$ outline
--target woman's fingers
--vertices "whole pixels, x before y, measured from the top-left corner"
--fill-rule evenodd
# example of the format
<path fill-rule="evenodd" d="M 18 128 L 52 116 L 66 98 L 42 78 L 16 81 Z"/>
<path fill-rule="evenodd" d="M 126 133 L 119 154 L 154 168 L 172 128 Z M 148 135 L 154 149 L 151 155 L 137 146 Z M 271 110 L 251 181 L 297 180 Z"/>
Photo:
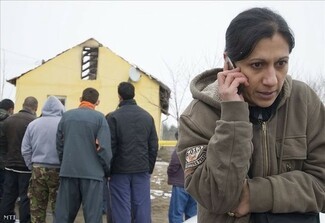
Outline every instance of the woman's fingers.
<path fill-rule="evenodd" d="M 245 86 L 249 86 L 248 85 L 247 77 L 242 73 L 241 73 L 239 68 L 235 68 L 237 69 L 223 71 L 218 73 L 218 90 L 222 100 L 225 101 L 236 101 L 243 100 L 243 98 L 238 96 L 238 88 L 241 84 Z"/>

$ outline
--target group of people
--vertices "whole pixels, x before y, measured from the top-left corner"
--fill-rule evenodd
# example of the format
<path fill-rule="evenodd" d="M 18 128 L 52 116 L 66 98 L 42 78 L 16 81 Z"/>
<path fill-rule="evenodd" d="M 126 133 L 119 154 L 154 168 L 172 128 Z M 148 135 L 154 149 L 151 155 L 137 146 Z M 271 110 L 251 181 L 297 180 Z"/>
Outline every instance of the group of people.
<path fill-rule="evenodd" d="M 15 217 L 14 209 L 17 198 L 21 199 L 20 204 L 19 216 L 20 222 L 29 222 L 38 223 L 45 222 L 48 203 L 53 213 L 54 222 L 73 222 L 82 202 L 85 222 L 101 222 L 102 217 L 100 211 L 106 199 L 108 211 L 108 222 L 151 222 L 150 185 L 150 175 L 153 171 L 156 159 L 158 146 L 158 140 L 153 118 L 144 110 L 136 104 L 134 86 L 127 82 L 122 82 L 118 87 L 118 93 L 120 101 L 117 111 L 104 115 L 94 110 L 99 103 L 99 93 L 94 88 L 88 88 L 83 91 L 79 107 L 66 112 L 62 103 L 54 96 L 49 96 L 43 106 L 40 117 L 36 118 L 36 113 L 38 106 L 37 98 L 27 97 L 23 104 L 23 109 L 8 119 L 0 129 L 3 134 L 0 140 L 3 153 L 1 157 L 7 161 L 2 166 L 1 179 L 5 179 L 2 172 L 6 172 L 6 182 L 4 187 L 5 193 L 0 206 L 1 222 L 7 222 L 14 221 Z M 180 223 L 196 214 L 196 201 L 184 190 L 184 174 L 179 160 L 174 149 L 168 169 L 168 184 L 173 185 L 169 211 L 169 223 Z M 14 104 L 10 99 L 3 99 L 0 104 L 1 122 L 13 114 Z M 106 184 L 109 177 L 109 195 L 105 195 Z"/>
<path fill-rule="evenodd" d="M 321 100 L 307 84 L 293 79 L 288 73 L 289 56 L 295 45 L 295 38 L 287 23 L 281 15 L 267 8 L 252 8 L 242 12 L 235 17 L 227 28 L 223 67 L 206 71 L 194 78 L 189 86 L 194 99 L 180 116 L 178 144 L 168 168 L 169 182 L 173 187 L 169 216 L 170 223 L 175 219 L 175 207 L 184 207 L 185 200 L 194 205 L 187 209 L 186 218 L 196 213 L 197 202 L 198 223 L 239 223 L 319 223 L 319 212 L 325 212 L 325 108 Z M 89 87 L 83 91 L 79 108 L 64 112 L 62 107 L 54 97 L 49 97 L 45 105 L 54 105 L 43 109 L 42 116 L 36 120 L 37 100 L 33 97 L 26 98 L 22 110 L 6 119 L 1 125 L 1 148 L 6 148 L 4 190 L 0 207 L 1 221 L 12 212 L 16 198 L 20 198 L 20 222 L 28 222 L 29 198 L 31 196 L 30 208 L 33 222 L 44 222 L 44 212 L 36 212 L 48 200 L 42 200 L 40 194 L 51 194 L 50 189 L 44 191 L 41 186 L 43 180 L 49 183 L 61 182 L 47 187 L 57 191 L 56 206 L 52 205 L 56 223 L 73 222 L 82 202 L 85 222 L 101 222 L 103 187 L 103 178 L 109 178 L 111 221 L 117 223 L 150 223 L 150 177 L 156 161 L 158 141 L 153 118 L 135 103 L 133 85 L 123 81 L 118 87 L 120 102 L 117 110 L 105 116 L 93 109 L 99 103 L 97 90 Z M 183 175 L 184 182 L 173 179 L 173 175 Z M 52 154 L 46 150 L 58 151 Z M 53 193 L 49 199 L 55 200 Z M 52 125 L 45 128 L 41 125 Z"/>
<path fill-rule="evenodd" d="M 134 86 L 128 82 L 121 82 L 118 86 L 118 95 L 120 100 L 118 109 L 105 116 L 94 108 L 99 104 L 99 92 L 93 88 L 87 88 L 83 90 L 79 107 L 66 111 L 62 103 L 54 96 L 49 96 L 43 106 L 40 117 L 36 117 L 38 102 L 35 97 L 27 97 L 23 104 L 23 109 L 13 115 L 13 103 L 8 107 L 7 99 L 2 100 L 0 104 L 1 126 L 0 130 L 1 156 L 4 162 L 3 166 L 4 174 L 3 192 L 0 206 L 0 222 L 15 222 L 15 203 L 19 197 L 19 219 L 21 223 L 46 223 L 46 213 L 48 203 L 53 213 L 53 221 L 57 223 L 73 223 L 82 203 L 85 222 L 102 222 L 102 211 L 105 182 L 109 181 L 109 209 L 108 222 L 151 222 L 150 177 L 155 165 L 158 148 L 158 139 L 153 117 L 146 111 L 138 106 L 134 98 L 135 94 Z"/>

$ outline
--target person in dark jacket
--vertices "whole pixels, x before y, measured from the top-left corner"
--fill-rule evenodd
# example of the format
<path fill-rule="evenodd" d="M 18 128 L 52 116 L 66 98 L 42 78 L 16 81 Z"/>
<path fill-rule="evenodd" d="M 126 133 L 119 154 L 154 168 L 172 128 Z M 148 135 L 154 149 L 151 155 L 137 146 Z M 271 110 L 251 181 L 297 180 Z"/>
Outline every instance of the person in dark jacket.
<path fill-rule="evenodd" d="M 19 219 L 21 223 L 26 223 L 30 222 L 30 211 L 29 198 L 27 197 L 27 193 L 31 172 L 25 164 L 24 160 L 21 153 L 21 144 L 28 124 L 36 118 L 36 113 L 38 105 L 38 100 L 34 97 L 27 97 L 24 101 L 22 110 L 6 119 L 3 124 L 3 129 L 4 135 L 0 139 L 0 140 L 5 146 L 5 158 L 4 162 L 5 166 L 5 177 L 3 197 L 0 206 L 0 222 L 14 222 L 15 216 L 14 210 L 16 201 L 18 197 L 20 198 L 19 213 Z"/>
<path fill-rule="evenodd" d="M 191 196 L 184 188 L 184 172 L 176 152 L 176 147 L 171 155 L 171 159 L 167 168 L 168 184 L 172 186 L 172 191 L 168 215 L 169 219 L 169 223 L 181 223 L 197 214 L 197 204 L 195 200 Z M 175 135 L 176 140 L 178 140 L 178 132 L 176 132 Z"/>
<path fill-rule="evenodd" d="M 113 156 L 110 183 L 112 216 L 113 222 L 121 222 L 130 223 L 132 219 L 134 222 L 151 223 L 150 179 L 150 175 L 153 171 L 156 160 L 158 147 L 158 138 L 153 117 L 146 111 L 137 105 L 134 99 L 134 87 L 131 83 L 125 82 L 121 82 L 118 86 L 118 93 L 120 101 L 118 109 L 110 114 L 107 119 L 111 131 Z"/>
<path fill-rule="evenodd" d="M 110 136 L 110 131 L 106 120 L 104 114 L 94 110 L 99 103 L 99 92 L 93 88 L 87 88 L 82 92 L 81 102 L 78 108 L 70 110 L 64 113 L 58 125 L 57 136 L 57 148 L 59 159 L 61 163 L 60 174 L 60 184 L 56 202 L 55 215 L 55 223 L 73 223 L 82 202 L 84 217 L 86 223 L 102 223 L 103 191 L 103 178 L 109 176 L 110 168 L 110 164 L 112 156 Z"/>
<path fill-rule="evenodd" d="M 0 137 L 3 136 L 2 127 L 4 120 L 14 113 L 14 103 L 12 100 L 8 99 L 3 99 L 0 103 Z M 4 161 L 4 146 L 6 145 L 0 145 L 0 202 L 1 202 L 3 191 L 3 185 L 5 176 Z"/>

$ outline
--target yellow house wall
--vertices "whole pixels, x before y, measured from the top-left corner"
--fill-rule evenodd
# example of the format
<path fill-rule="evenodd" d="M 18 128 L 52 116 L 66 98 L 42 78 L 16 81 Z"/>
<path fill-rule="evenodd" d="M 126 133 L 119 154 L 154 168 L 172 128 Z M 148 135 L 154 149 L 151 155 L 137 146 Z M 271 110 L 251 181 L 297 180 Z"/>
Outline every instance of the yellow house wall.
<path fill-rule="evenodd" d="M 106 48 L 102 49 L 100 47 L 100 54 L 103 56 L 99 58 L 98 65 L 98 74 L 97 78 L 101 80 L 101 89 L 105 89 L 101 94 L 101 101 L 100 105 L 102 109 L 108 112 L 114 111 L 117 107 L 119 102 L 118 99 L 117 87 L 119 83 L 125 81 L 129 81 L 129 70 L 131 66 L 124 60 L 116 56 Z M 144 74 L 142 74 L 140 80 L 137 82 L 131 82 L 135 87 L 135 99 L 138 105 L 145 109 L 147 111 L 153 116 L 155 120 L 155 124 L 158 132 L 160 132 L 161 113 L 159 106 L 159 85 L 154 81 Z M 109 103 L 102 103 L 103 99 L 105 101 L 109 100 Z"/>
<path fill-rule="evenodd" d="M 48 61 L 42 65 L 18 78 L 16 84 L 16 112 L 20 110 L 24 99 L 28 96 L 35 96 L 39 102 L 39 107 L 37 115 L 41 115 L 41 109 L 45 101 L 49 95 L 66 96 L 66 102 L 65 106 L 67 110 L 78 107 L 82 90 L 88 87 L 92 87 L 98 90 L 100 94 L 100 103 L 96 110 L 100 111 L 105 115 L 109 112 L 113 111 L 117 108 L 118 102 L 117 85 L 123 81 L 129 81 L 129 70 L 131 66 L 128 62 L 124 60 L 105 47 L 99 47 L 99 52 L 97 76 L 97 80 L 81 80 L 81 65 L 83 45 L 79 45 L 67 51 Z M 148 76 L 142 73 L 140 80 L 132 83 L 135 87 L 135 99 L 138 105 L 145 109 L 154 117 L 157 133 L 160 135 L 161 114 L 159 106 L 159 84 Z M 96 44 L 96 42 L 91 42 L 90 44 Z"/>

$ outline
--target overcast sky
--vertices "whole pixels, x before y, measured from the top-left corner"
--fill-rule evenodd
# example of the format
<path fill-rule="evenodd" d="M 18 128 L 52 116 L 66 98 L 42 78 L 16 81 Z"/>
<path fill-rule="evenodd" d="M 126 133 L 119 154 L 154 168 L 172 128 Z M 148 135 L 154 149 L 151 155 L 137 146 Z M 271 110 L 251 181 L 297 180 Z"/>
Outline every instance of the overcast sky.
<path fill-rule="evenodd" d="M 90 38 L 94 38 L 107 47 L 133 64 L 137 65 L 169 86 L 171 82 L 166 65 L 176 72 L 186 69 L 193 71 L 193 76 L 207 69 L 218 66 L 222 66 L 222 55 L 225 43 L 224 38 L 225 31 L 231 20 L 240 12 L 248 8 L 259 6 L 268 7 L 278 12 L 285 18 L 295 34 L 296 40 L 296 46 L 291 55 L 289 72 L 300 77 L 314 77 L 325 74 L 325 2 L 321 1 L 150 1 L 5 1 L 1 0 L 1 73 L 8 79 L 18 76 L 40 64 L 42 59 L 47 60 L 68 49 Z M 14 99 L 15 91 L 8 83 L 2 96 Z"/>

